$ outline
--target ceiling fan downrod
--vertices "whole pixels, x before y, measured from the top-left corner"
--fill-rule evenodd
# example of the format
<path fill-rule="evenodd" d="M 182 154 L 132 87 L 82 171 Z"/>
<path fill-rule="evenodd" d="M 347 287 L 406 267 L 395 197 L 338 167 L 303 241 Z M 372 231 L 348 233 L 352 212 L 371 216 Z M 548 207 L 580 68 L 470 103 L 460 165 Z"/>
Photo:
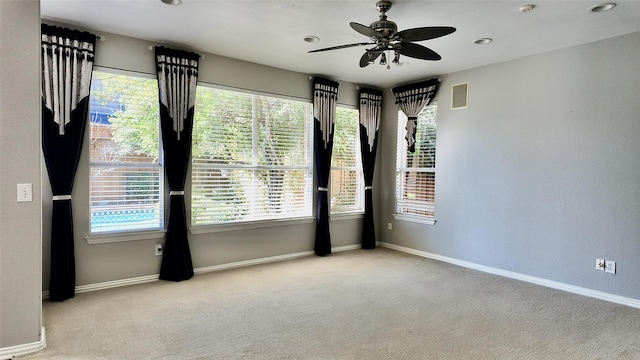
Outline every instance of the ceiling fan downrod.
<path fill-rule="evenodd" d="M 395 22 L 387 20 L 386 12 L 390 10 L 392 5 L 390 1 L 383 0 L 377 2 L 376 5 L 377 10 L 381 13 L 379 20 L 374 22 L 370 24 L 370 28 L 378 32 L 383 38 L 388 39 L 392 37 L 397 31 L 397 25 Z M 380 40 L 380 36 L 375 37 L 370 37 L 375 41 Z"/>

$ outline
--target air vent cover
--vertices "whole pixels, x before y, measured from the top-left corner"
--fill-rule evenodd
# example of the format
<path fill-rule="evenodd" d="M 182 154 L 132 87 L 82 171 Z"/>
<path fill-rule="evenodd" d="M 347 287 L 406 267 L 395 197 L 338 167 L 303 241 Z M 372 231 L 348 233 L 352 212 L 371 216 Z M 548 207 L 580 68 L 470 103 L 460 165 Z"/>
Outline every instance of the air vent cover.
<path fill-rule="evenodd" d="M 460 84 L 452 85 L 452 90 L 451 109 L 460 109 L 467 108 L 468 96 L 468 83 L 464 83 Z"/>

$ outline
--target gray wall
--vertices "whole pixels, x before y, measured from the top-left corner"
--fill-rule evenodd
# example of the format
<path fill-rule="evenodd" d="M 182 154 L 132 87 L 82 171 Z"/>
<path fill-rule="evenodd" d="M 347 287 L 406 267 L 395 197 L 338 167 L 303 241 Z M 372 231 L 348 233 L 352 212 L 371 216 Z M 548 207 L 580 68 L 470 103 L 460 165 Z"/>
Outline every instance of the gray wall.
<path fill-rule="evenodd" d="M 640 134 L 640 72 L 637 67 L 640 56 L 640 32 L 629 35 L 452 74 L 445 77 L 438 95 L 437 173 L 436 178 L 436 224 L 432 226 L 393 220 L 396 109 L 387 96 L 382 134 L 382 183 L 386 185 L 381 194 L 380 217 L 384 226 L 388 222 L 395 224 L 391 232 L 380 226 L 383 241 L 443 256 L 635 299 L 640 299 Z M 469 82 L 469 105 L 467 109 L 450 110 L 451 85 Z M 595 269 L 596 257 L 617 261 L 617 274 L 613 275 Z"/>
<path fill-rule="evenodd" d="M 40 26 L 39 1 L 11 1 L 1 0 L 0 5 L 0 90 L 0 350 L 27 344 L 36 344 L 40 341 L 41 319 L 41 229 L 40 173 L 41 162 L 40 149 Z M 33 201 L 16 203 L 16 187 L 17 183 L 32 183 Z"/>
<path fill-rule="evenodd" d="M 140 240 L 125 242 L 89 245 L 85 239 L 89 232 L 89 174 L 87 140 L 85 143 L 73 190 L 77 286 L 158 274 L 161 258 L 154 255 L 154 246 L 159 239 Z M 315 231 L 315 221 L 307 224 L 188 235 L 195 269 L 200 268 L 313 250 Z M 311 101 L 312 83 L 308 74 L 296 73 L 208 54 L 200 62 L 199 81 L 227 87 L 287 96 Z M 172 44 L 158 44 L 112 34 L 91 32 L 105 36 L 105 41 L 97 41 L 95 66 L 113 68 L 155 75 L 154 54 L 148 47 L 155 45 L 172 46 Z M 362 219 L 331 221 L 333 247 L 359 244 Z M 357 90 L 355 84 L 341 82 L 339 90 L 339 104 L 357 107 Z M 43 205 L 44 230 L 47 235 L 50 227 L 51 192 L 47 180 L 43 177 Z M 49 272 L 49 259 L 44 256 L 43 289 L 48 290 Z M 49 239 L 45 235 L 43 249 L 46 255 L 49 251 Z M 190 192 L 190 176 L 187 176 L 186 193 Z M 186 209 L 190 209 L 190 197 L 186 195 Z M 77 27 L 61 24 L 68 27 Z M 168 197 L 165 202 L 168 206 Z"/>

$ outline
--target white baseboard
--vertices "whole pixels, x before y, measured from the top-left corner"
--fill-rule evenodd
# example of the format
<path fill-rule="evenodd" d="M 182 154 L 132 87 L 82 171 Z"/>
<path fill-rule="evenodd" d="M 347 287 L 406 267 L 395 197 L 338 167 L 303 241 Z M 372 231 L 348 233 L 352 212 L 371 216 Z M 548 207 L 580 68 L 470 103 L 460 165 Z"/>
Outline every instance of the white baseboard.
<path fill-rule="evenodd" d="M 301 252 L 281 255 L 256 259 L 242 261 L 205 267 L 198 268 L 194 269 L 194 273 L 204 273 L 242 267 L 281 261 L 314 255 L 314 251 L 305 251 Z M 358 245 L 350 245 L 332 248 L 332 252 L 338 252 L 358 249 L 362 246 Z"/>
<path fill-rule="evenodd" d="M 16 356 L 24 355 L 35 352 L 43 350 L 46 346 L 46 338 L 45 329 L 43 326 L 41 329 L 40 340 L 36 342 L 27 344 L 23 344 L 5 348 L 0 348 L 0 359 L 11 359 Z"/>
<path fill-rule="evenodd" d="M 113 288 L 135 284 L 139 284 L 156 281 L 159 279 L 159 275 L 157 274 L 145 276 L 118 280 L 85 285 L 76 286 L 75 293 L 80 293 Z M 49 296 L 49 291 L 43 291 L 42 296 L 43 299 L 47 299 Z"/>
<path fill-rule="evenodd" d="M 314 251 L 306 251 L 302 252 L 281 255 L 248 260 L 193 269 L 195 274 L 204 273 L 242 267 L 281 261 L 314 255 Z M 138 277 L 118 280 L 78 286 L 75 289 L 75 293 L 80 293 L 119 287 L 156 281 L 159 279 L 159 274 Z M 333 247 L 331 252 L 338 252 L 358 249 L 362 246 L 359 244 Z M 49 291 L 43 291 L 42 298 L 46 300 L 49 296 Z"/>
<path fill-rule="evenodd" d="M 550 280 L 509 271 L 473 263 L 461 260 L 440 255 L 422 251 L 385 242 L 380 242 L 379 246 L 431 259 L 449 263 L 455 265 L 475 270 L 518 280 L 572 293 L 585 296 L 640 309 L 640 300 L 611 294 L 586 288 L 571 285 Z"/>

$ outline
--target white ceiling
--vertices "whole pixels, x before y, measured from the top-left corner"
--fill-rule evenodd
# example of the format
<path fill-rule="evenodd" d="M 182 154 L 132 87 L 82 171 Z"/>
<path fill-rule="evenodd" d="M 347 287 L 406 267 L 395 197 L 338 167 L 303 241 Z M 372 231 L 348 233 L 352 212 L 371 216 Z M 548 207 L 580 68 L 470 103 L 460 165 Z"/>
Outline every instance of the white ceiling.
<path fill-rule="evenodd" d="M 370 40 L 349 27 L 351 21 L 367 25 L 377 20 L 376 0 L 184 0 L 180 6 L 167 5 L 158 0 L 41 0 L 41 18 L 89 29 L 99 35 L 106 32 L 138 38 L 193 51 L 211 53 L 289 70 L 372 86 L 387 87 L 480 66 L 640 31 L 640 0 L 615 0 L 617 7 L 605 13 L 592 13 L 587 9 L 606 0 L 574 0 L 570 1 L 528 0 L 419 1 L 393 0 L 393 6 L 387 14 L 389 20 L 396 22 L 399 30 L 427 26 L 453 26 L 458 30 L 449 36 L 418 43 L 437 51 L 442 57 L 442 61 L 426 61 L 402 57 L 401 61 L 409 62 L 408 66 L 392 66 L 389 70 L 377 63 L 361 69 L 358 64 L 365 47 L 360 47 L 308 54 L 309 50 Z M 474 40 L 484 37 L 494 38 L 489 45 L 474 45 Z M 321 42 L 309 43 L 302 40 L 307 35 L 319 36 Z M 534 3 L 537 7 L 531 12 L 520 12 L 519 7 Z"/>

